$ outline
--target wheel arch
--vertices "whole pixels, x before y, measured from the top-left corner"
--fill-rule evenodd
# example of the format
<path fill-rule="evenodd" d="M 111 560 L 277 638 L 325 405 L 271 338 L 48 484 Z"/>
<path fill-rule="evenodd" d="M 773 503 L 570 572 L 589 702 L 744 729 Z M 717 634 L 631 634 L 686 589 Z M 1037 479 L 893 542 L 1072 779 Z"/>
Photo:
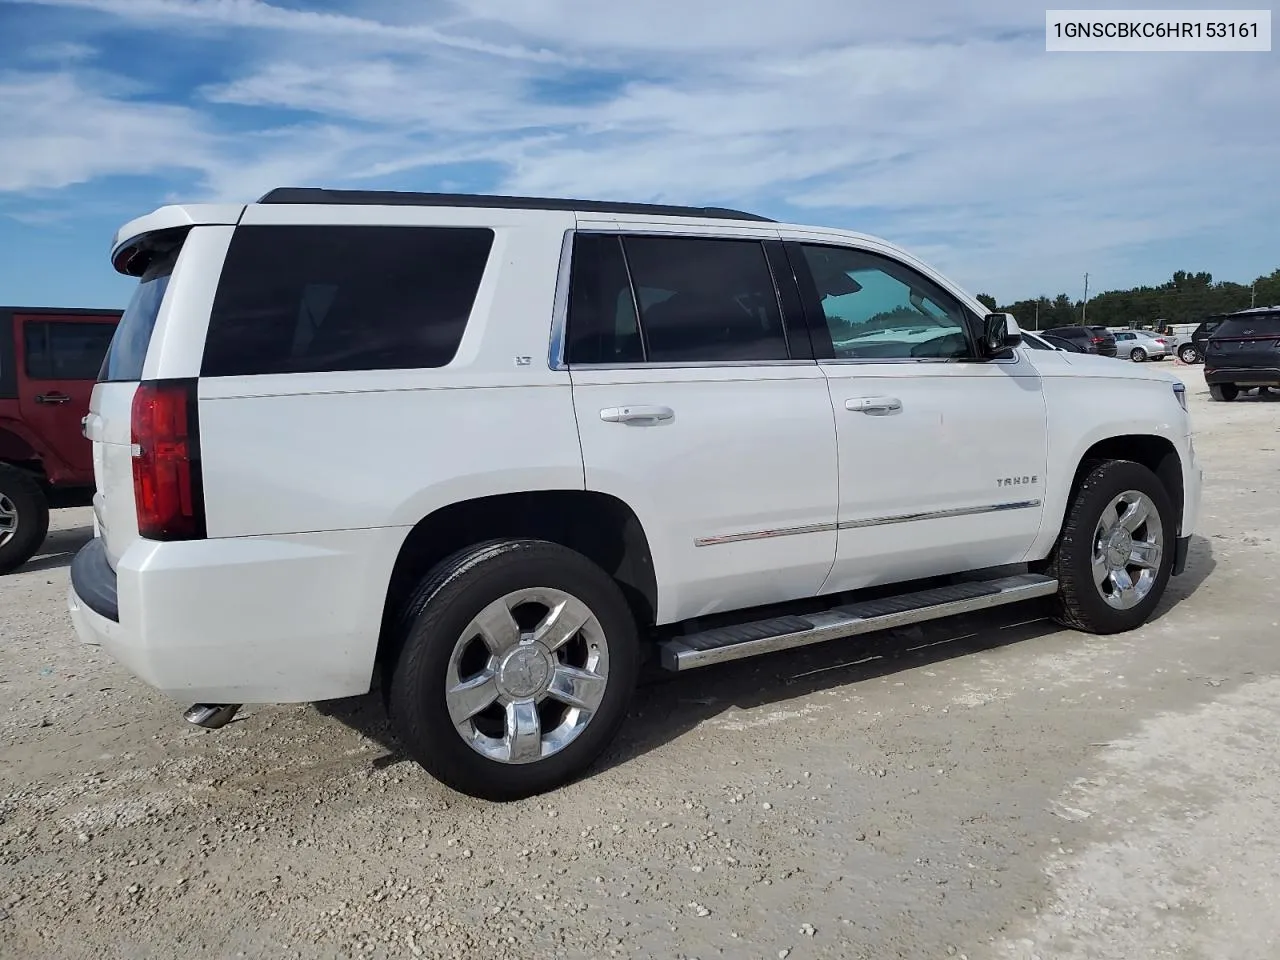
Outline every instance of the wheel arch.
<path fill-rule="evenodd" d="M 1055 515 L 1052 520 L 1052 537 L 1041 539 L 1042 549 L 1035 551 L 1030 559 L 1037 561 L 1044 559 L 1049 553 L 1061 534 L 1068 510 L 1085 478 L 1094 465 L 1102 461 L 1120 460 L 1136 462 L 1150 469 L 1160 481 L 1173 504 L 1175 537 L 1181 534 L 1185 507 L 1185 484 L 1182 457 L 1176 445 L 1168 437 L 1158 434 L 1130 434 L 1112 435 L 1093 441 L 1076 459 L 1071 481 L 1060 504 L 1056 504 Z M 1049 527 L 1050 517 L 1046 516 L 1046 526 Z"/>
<path fill-rule="evenodd" d="M 377 659 L 382 664 L 394 651 L 395 617 L 421 578 L 447 556 L 471 544 L 497 538 L 548 540 L 578 551 L 600 566 L 619 584 L 639 624 L 652 624 L 657 610 L 657 583 L 649 540 L 633 508 L 613 495 L 578 489 L 553 489 L 487 495 L 450 503 L 432 511 L 417 522 L 404 539 L 393 566 L 385 598 Z"/>

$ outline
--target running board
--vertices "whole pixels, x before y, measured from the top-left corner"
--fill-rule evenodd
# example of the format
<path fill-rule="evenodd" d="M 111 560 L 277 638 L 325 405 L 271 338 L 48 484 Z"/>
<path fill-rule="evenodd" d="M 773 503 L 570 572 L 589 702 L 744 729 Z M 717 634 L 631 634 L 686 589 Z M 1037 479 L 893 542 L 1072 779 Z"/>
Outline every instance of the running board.
<path fill-rule="evenodd" d="M 876 600 L 863 601 L 804 616 L 786 616 L 717 628 L 669 639 L 660 644 L 660 658 L 663 669 L 681 671 L 748 657 L 878 631 L 1051 595 L 1058 591 L 1057 579 L 1035 574 L 1023 574 L 998 579 L 954 584 Z"/>

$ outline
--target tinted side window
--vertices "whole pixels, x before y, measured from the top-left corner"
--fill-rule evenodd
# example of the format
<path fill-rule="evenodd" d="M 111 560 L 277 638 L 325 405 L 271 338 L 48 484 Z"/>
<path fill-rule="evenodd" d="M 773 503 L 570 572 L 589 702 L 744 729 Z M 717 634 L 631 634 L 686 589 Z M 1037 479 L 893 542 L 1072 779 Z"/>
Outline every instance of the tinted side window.
<path fill-rule="evenodd" d="M 51 322 L 39 322 L 27 321 L 24 326 L 24 357 L 26 374 L 30 379 L 51 380 L 96 380 L 116 328 L 114 324 L 61 321 Z"/>
<path fill-rule="evenodd" d="M 1038 350 L 1050 350 L 1051 348 L 1047 342 L 1041 340 L 1037 337 L 1024 335 L 1022 341 L 1028 348 Z"/>
<path fill-rule="evenodd" d="M 620 238 L 615 235 L 579 234 L 574 239 L 567 333 L 566 359 L 571 364 L 599 364 L 640 362 L 644 360 L 644 348 L 637 319 L 635 303 L 629 281 Z"/>
<path fill-rule="evenodd" d="M 640 236 L 629 236 L 623 242 L 640 314 L 649 362 L 703 362 L 784 360 L 790 358 L 776 291 L 761 241 L 749 240 Z"/>
<path fill-rule="evenodd" d="M 837 359 L 954 359 L 972 355 L 964 308 L 927 279 L 895 260 L 852 248 L 802 245 L 804 257 L 813 276 Z"/>
<path fill-rule="evenodd" d="M 485 228 L 340 226 L 248 226 L 235 230 L 212 309 L 201 374 L 209 376 L 442 367 L 452 360 L 459 345 L 493 244 L 493 231 Z"/>

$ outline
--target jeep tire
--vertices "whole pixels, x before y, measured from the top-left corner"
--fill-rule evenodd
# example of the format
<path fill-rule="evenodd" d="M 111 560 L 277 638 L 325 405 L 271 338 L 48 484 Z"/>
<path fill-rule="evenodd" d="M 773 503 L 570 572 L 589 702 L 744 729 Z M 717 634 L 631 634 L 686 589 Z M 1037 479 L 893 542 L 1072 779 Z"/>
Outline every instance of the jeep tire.
<path fill-rule="evenodd" d="M 1237 385 L 1232 383 L 1210 384 L 1209 391 L 1212 399 L 1218 401 L 1234 401 L 1238 396 L 1240 391 Z"/>
<path fill-rule="evenodd" d="M 13 466 L 0 463 L 0 575 L 9 573 L 28 561 L 39 549 L 46 538 L 49 522 L 49 509 L 47 500 L 41 487 L 31 475 Z"/>
<path fill-rule="evenodd" d="M 514 800 L 549 791 L 582 775 L 612 741 L 626 714 L 637 679 L 637 624 L 620 588 L 605 571 L 581 554 L 557 544 L 535 540 L 498 540 L 467 547 L 443 561 L 423 579 L 401 613 L 396 630 L 399 647 L 388 681 L 387 701 L 393 726 L 408 753 L 438 780 L 465 794 L 488 800 Z"/>

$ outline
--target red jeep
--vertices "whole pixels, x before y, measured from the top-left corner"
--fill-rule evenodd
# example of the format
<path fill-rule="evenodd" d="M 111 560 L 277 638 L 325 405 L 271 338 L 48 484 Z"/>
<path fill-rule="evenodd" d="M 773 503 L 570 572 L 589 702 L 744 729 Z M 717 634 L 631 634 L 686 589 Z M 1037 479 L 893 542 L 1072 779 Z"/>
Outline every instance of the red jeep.
<path fill-rule="evenodd" d="M 82 434 L 82 420 L 88 412 L 90 396 L 121 312 L 108 310 L 0 307 L 0 574 L 6 574 L 27 561 L 43 544 L 49 523 L 48 491 L 93 487 L 92 445 Z"/>

